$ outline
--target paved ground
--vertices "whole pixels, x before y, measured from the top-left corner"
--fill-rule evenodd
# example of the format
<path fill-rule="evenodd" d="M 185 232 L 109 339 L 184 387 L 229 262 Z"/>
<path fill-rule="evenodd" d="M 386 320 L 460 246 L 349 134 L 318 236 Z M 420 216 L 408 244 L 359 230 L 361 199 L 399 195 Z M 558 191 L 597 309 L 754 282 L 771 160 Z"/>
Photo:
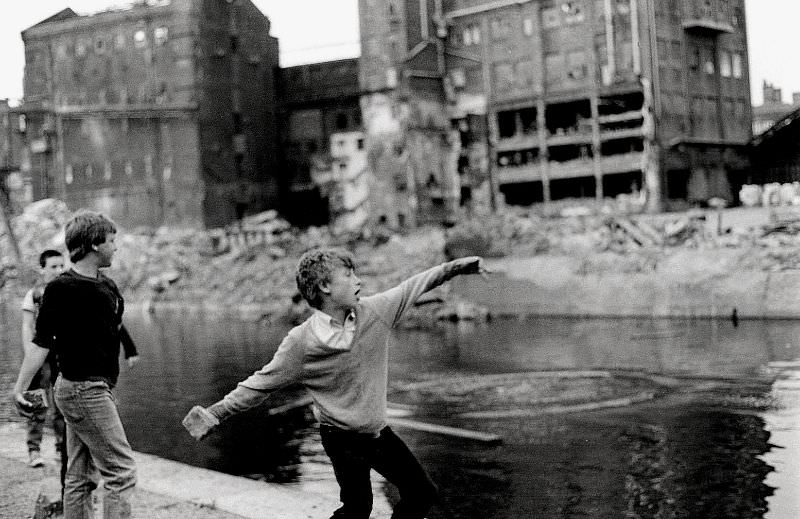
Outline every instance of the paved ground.
<path fill-rule="evenodd" d="M 198 468 L 136 452 L 139 480 L 132 503 L 135 518 L 160 519 L 186 518 L 199 519 L 234 519 L 238 518 L 313 519 L 327 517 L 337 504 L 336 497 L 285 486 L 269 484 Z M 0 519 L 20 519 L 33 517 L 37 497 L 43 492 L 51 501 L 59 498 L 58 465 L 51 435 L 46 435 L 42 447 L 47 466 L 43 468 L 28 468 L 23 426 L 19 423 L 0 424 Z"/>

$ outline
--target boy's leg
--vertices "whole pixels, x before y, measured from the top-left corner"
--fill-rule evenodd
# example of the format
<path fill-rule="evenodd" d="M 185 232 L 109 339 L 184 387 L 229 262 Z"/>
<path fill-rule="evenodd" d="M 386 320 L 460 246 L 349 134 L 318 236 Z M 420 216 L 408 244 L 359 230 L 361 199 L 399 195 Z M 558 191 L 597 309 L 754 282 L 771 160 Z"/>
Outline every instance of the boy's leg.
<path fill-rule="evenodd" d="M 136 482 L 136 471 L 131 448 L 128 442 L 117 411 L 116 402 L 107 384 L 100 382 L 71 382 L 60 379 L 56 387 L 56 398 L 67 423 L 68 437 L 67 449 L 70 460 L 67 471 L 65 497 L 68 505 L 73 483 L 71 478 L 79 467 L 73 468 L 73 458 L 80 454 L 73 452 L 73 435 L 80 440 L 78 447 L 82 447 L 89 452 L 104 480 L 105 493 L 103 510 L 105 519 L 123 519 L 131 516 L 129 498 Z M 63 393 L 68 393 L 70 389 L 74 399 L 62 398 Z"/>
<path fill-rule="evenodd" d="M 96 383 L 86 389 L 81 398 L 87 412 L 86 418 L 74 429 L 88 447 L 103 480 L 105 490 L 103 508 L 103 519 L 123 519 L 131 517 L 131 508 L 129 500 L 136 482 L 136 471 L 132 448 L 129 444 L 116 407 L 116 401 L 106 383 Z"/>
<path fill-rule="evenodd" d="M 335 511 L 331 519 L 368 519 L 371 513 L 373 500 L 370 478 L 370 462 L 373 439 L 365 435 L 342 430 L 322 424 L 320 431 L 323 445 L 327 454 L 331 461 L 340 490 L 340 499 L 342 506 Z"/>
<path fill-rule="evenodd" d="M 64 519 L 90 519 L 94 518 L 92 491 L 97 487 L 99 478 L 88 448 L 74 431 L 71 426 L 67 424 L 67 440 L 69 456 L 63 492 L 63 505 Z"/>
<path fill-rule="evenodd" d="M 392 519 L 423 519 L 431 507 L 438 500 L 438 489 L 417 459 L 406 445 L 389 427 L 385 427 L 381 432 L 377 441 L 372 467 L 397 487 L 400 494 L 400 500 L 394 508 Z"/>
<path fill-rule="evenodd" d="M 68 463 L 68 459 L 66 443 L 66 426 L 64 418 L 58 406 L 55 402 L 54 394 L 54 387 L 51 386 L 49 394 L 51 398 L 51 414 L 55 440 L 55 446 L 57 455 L 60 459 L 61 468 L 60 469 L 60 479 L 62 491 L 62 500 L 64 490 L 65 476 Z"/>
<path fill-rule="evenodd" d="M 47 409 L 36 409 L 31 416 L 26 419 L 27 431 L 26 443 L 29 455 L 29 464 L 32 466 L 42 466 L 44 463 L 40 456 L 40 452 L 43 430 L 47 414 Z M 40 388 L 43 381 L 44 374 L 42 370 L 39 370 L 34 377 L 28 389 L 31 390 Z"/>
<path fill-rule="evenodd" d="M 26 420 L 27 424 L 27 435 L 26 442 L 29 455 L 29 464 L 32 466 L 41 466 L 45 463 L 41 460 L 40 449 L 46 417 L 47 409 L 41 409 L 36 411 Z"/>

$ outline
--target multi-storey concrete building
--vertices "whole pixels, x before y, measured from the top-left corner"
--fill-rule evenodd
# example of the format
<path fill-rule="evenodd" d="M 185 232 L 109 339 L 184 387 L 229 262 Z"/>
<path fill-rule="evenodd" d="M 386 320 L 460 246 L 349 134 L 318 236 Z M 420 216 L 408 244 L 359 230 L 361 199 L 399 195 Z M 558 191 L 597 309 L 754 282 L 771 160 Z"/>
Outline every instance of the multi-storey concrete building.
<path fill-rule="evenodd" d="M 277 167 L 276 121 L 273 76 L 278 63 L 278 42 L 269 35 L 270 21 L 248 0 L 151 0 L 120 9 L 80 17 L 68 8 L 22 32 L 26 57 L 23 109 L 27 117 L 26 139 L 32 152 L 31 171 L 36 199 L 51 196 L 65 200 L 71 208 L 88 207 L 104 211 L 125 226 L 165 224 L 214 227 L 232 222 L 243 215 L 278 205 L 281 180 Z"/>
<path fill-rule="evenodd" d="M 743 0 L 360 0 L 362 49 L 361 80 L 367 146 L 373 174 L 394 189 L 395 206 L 455 205 L 453 197 L 467 198 L 471 187 L 487 185 L 486 193 L 502 192 L 509 203 L 528 203 L 570 197 L 606 197 L 645 188 L 651 209 L 661 209 L 669 199 L 704 201 L 716 195 L 733 202 L 747 165 L 745 147 L 751 136 L 748 63 Z M 417 184 L 390 182 L 408 169 Z"/>
<path fill-rule="evenodd" d="M 340 150 L 336 150 L 330 145 L 335 135 L 344 134 L 351 136 L 363 130 L 359 102 L 360 93 L 358 79 L 359 59 L 344 59 L 334 61 L 283 68 L 278 73 L 279 137 L 288 188 L 285 194 L 285 215 L 294 223 L 320 225 L 329 222 L 336 211 L 330 199 L 331 175 L 322 180 L 322 172 L 330 172 L 342 164 L 333 165 L 337 158 L 341 159 Z"/>

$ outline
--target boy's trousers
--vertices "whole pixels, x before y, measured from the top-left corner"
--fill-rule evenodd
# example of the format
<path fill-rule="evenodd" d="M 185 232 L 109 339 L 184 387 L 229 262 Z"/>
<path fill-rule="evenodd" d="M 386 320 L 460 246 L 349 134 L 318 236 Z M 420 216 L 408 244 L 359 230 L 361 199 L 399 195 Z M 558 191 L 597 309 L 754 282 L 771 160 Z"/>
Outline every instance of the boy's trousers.
<path fill-rule="evenodd" d="M 331 519 L 368 519 L 372 508 L 373 500 L 369 469 L 374 469 L 398 488 L 400 500 L 394 508 L 392 519 L 423 519 L 438 497 L 438 490 L 424 469 L 402 440 L 387 426 L 377 435 L 348 431 L 324 424 L 320 428 L 323 446 L 332 463 L 335 475 L 340 488 L 341 507 L 335 511 Z"/>
<path fill-rule="evenodd" d="M 97 486 L 100 475 L 104 479 L 104 490 L 103 519 L 127 519 L 131 517 L 131 508 L 129 500 L 136 482 L 136 470 L 132 450 L 127 440 L 116 406 L 116 401 L 107 383 L 99 381 L 70 381 L 59 376 L 55 388 L 55 398 L 66 420 L 68 462 L 64 495 L 64 519 L 94 519 L 92 493 Z"/>

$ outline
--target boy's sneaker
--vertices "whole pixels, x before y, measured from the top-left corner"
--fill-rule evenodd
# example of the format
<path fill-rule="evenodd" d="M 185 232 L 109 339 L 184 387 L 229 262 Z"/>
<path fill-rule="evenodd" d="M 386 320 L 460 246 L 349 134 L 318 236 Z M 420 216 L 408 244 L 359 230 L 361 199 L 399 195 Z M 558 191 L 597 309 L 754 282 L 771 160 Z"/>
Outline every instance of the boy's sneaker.
<path fill-rule="evenodd" d="M 29 460 L 28 465 L 31 467 L 41 467 L 45 465 L 44 459 L 41 456 L 40 451 L 29 451 Z"/>

